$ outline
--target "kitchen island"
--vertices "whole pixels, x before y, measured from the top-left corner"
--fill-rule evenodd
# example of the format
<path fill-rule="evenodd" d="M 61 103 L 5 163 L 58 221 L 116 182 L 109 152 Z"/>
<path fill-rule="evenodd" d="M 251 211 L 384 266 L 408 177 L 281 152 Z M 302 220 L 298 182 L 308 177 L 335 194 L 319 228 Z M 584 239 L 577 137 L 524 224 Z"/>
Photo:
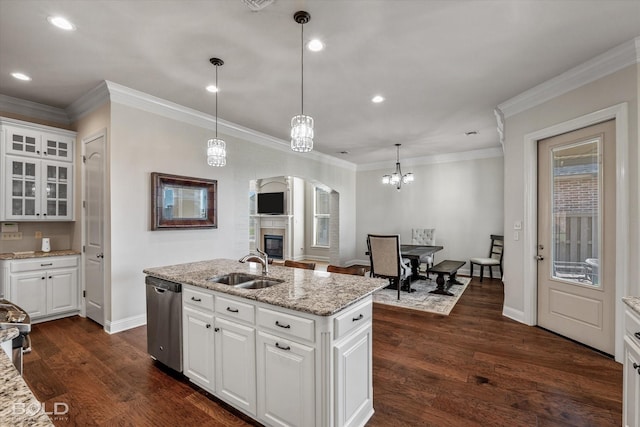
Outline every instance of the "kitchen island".
<path fill-rule="evenodd" d="M 274 286 L 260 289 L 246 289 L 215 282 L 211 278 L 236 273 L 262 276 L 262 265 L 254 263 L 240 263 L 236 260 L 219 259 L 178 265 L 144 269 L 147 275 L 182 284 L 183 372 L 194 383 L 267 426 L 363 426 L 373 414 L 372 353 L 372 293 L 388 284 L 386 280 L 269 265 L 267 278 L 282 281 Z"/>

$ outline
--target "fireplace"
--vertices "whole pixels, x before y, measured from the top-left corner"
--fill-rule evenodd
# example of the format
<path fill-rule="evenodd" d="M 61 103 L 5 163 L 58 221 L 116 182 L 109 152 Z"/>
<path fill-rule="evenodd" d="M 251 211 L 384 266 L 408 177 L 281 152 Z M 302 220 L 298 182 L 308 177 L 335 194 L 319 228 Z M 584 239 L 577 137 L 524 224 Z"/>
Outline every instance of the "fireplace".
<path fill-rule="evenodd" d="M 283 248 L 284 250 L 283 241 L 283 235 L 276 235 L 264 234 L 264 250 L 269 257 L 277 259 L 283 259 Z"/>

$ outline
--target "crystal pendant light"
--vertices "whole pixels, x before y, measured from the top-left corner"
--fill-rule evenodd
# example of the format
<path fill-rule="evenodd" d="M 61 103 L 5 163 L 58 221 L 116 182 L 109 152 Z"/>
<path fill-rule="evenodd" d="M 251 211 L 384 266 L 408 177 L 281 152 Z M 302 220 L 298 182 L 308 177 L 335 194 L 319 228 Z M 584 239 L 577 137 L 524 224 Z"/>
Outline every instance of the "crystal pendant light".
<path fill-rule="evenodd" d="M 207 159 L 208 165 L 213 166 L 221 167 L 226 165 L 226 145 L 224 140 L 218 138 L 218 67 L 223 65 L 224 63 L 220 58 L 211 58 L 210 62 L 216 67 L 215 82 L 216 91 L 215 89 L 215 138 L 208 140 L 207 151 Z"/>
<path fill-rule="evenodd" d="M 382 183 L 396 186 L 396 187 L 399 192 L 402 184 L 406 184 L 410 183 L 414 181 L 414 177 L 412 173 L 402 174 L 401 168 L 399 160 L 399 148 L 402 144 L 394 144 L 397 148 L 397 156 L 396 165 L 394 173 L 385 175 L 382 178 Z"/>
<path fill-rule="evenodd" d="M 294 14 L 294 20 L 301 25 L 301 114 L 293 117 L 291 121 L 291 150 L 298 152 L 309 152 L 313 150 L 314 124 L 313 118 L 304 114 L 304 39 L 303 32 L 304 24 L 309 22 L 310 18 L 310 13 L 303 11 L 299 11 Z"/>

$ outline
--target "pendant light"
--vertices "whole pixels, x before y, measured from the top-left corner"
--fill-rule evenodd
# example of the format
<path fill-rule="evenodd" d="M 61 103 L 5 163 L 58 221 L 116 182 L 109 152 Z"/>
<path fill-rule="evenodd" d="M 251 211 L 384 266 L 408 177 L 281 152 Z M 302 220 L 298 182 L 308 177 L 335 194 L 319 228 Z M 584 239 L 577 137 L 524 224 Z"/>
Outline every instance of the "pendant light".
<path fill-rule="evenodd" d="M 224 141 L 218 138 L 218 91 L 219 93 L 218 84 L 218 67 L 224 64 L 223 60 L 216 58 L 211 58 L 210 61 L 216 68 L 215 79 L 215 139 L 208 139 L 207 154 L 207 161 L 210 166 L 222 167 L 226 165 L 226 145 Z"/>
<path fill-rule="evenodd" d="M 399 158 L 399 149 L 402 144 L 394 144 L 397 148 L 397 157 L 395 170 L 393 174 L 387 175 L 382 176 L 382 183 L 387 184 L 394 185 L 399 192 L 402 184 L 406 184 L 410 183 L 414 181 L 414 177 L 412 173 L 402 174 Z"/>
<path fill-rule="evenodd" d="M 298 11 L 293 16 L 296 23 L 301 24 L 301 114 L 293 117 L 291 121 L 291 150 L 298 152 L 309 152 L 313 150 L 314 124 L 313 118 L 304 114 L 304 31 L 303 33 L 304 24 L 308 23 L 310 19 L 310 14 L 305 11 Z"/>

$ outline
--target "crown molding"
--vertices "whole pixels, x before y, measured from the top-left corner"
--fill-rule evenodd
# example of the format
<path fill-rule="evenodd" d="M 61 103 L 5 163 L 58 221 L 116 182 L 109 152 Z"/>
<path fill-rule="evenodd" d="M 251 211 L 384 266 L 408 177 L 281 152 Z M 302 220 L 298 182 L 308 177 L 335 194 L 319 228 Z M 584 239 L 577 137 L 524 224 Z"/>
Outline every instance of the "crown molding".
<path fill-rule="evenodd" d="M 103 105 L 109 101 L 109 92 L 107 82 L 103 81 L 99 85 L 82 96 L 67 107 L 66 111 L 72 121 L 75 122 Z"/>
<path fill-rule="evenodd" d="M 640 36 L 624 43 L 569 70 L 514 97 L 498 105 L 499 110 L 503 113 L 505 117 L 510 117 L 534 107 L 577 88 L 632 65 L 640 62 Z"/>
<path fill-rule="evenodd" d="M 64 109 L 53 107 L 38 103 L 0 94 L 0 111 L 4 111 L 46 121 L 67 125 L 71 124 L 71 120 Z"/>
<path fill-rule="evenodd" d="M 204 128 L 214 130 L 216 123 L 215 117 L 205 113 L 118 84 L 105 80 L 104 84 L 108 91 L 111 102 L 122 104 L 156 114 L 185 123 Z M 310 159 L 355 171 L 356 164 L 315 151 L 308 153 L 295 153 L 291 151 L 289 142 L 222 119 L 217 119 L 218 129 L 223 134 L 241 139 L 294 155 L 300 155 Z"/>
<path fill-rule="evenodd" d="M 401 162 L 403 166 L 416 166 L 455 162 L 500 157 L 504 157 L 502 147 L 491 147 L 493 148 L 482 149 L 455 153 L 439 154 L 428 156 L 409 158 Z M 388 169 L 396 162 L 390 161 L 370 163 L 357 166 L 357 172 L 364 171 Z"/>

